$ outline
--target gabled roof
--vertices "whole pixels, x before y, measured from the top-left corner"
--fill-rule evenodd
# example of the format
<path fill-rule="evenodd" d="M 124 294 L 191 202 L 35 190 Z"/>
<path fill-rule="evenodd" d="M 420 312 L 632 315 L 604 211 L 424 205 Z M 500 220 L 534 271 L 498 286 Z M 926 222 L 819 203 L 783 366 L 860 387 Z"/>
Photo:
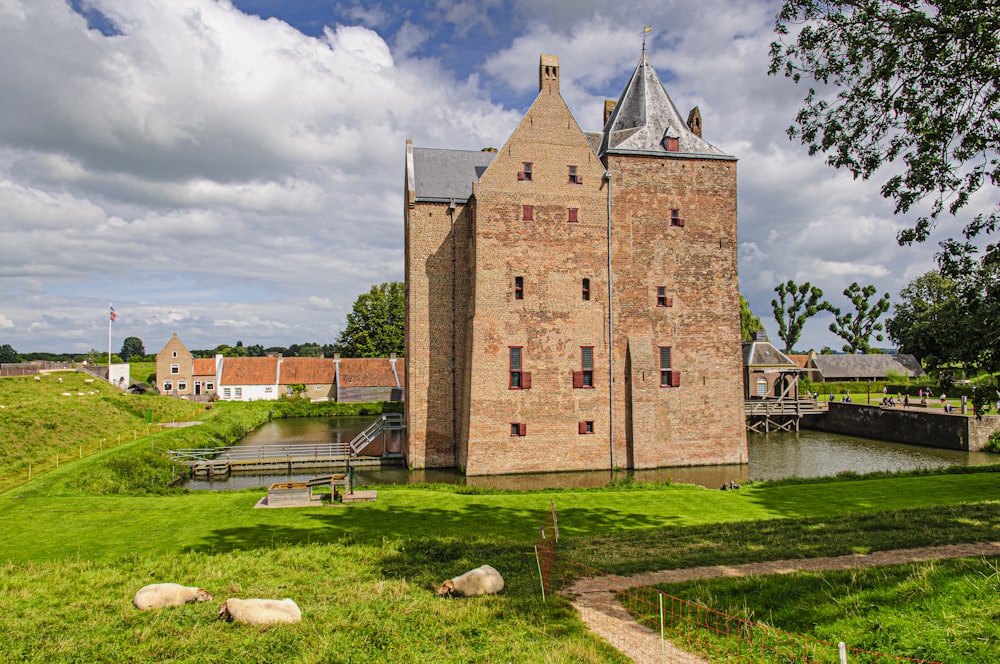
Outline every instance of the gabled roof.
<path fill-rule="evenodd" d="M 223 359 L 222 368 L 222 374 L 218 381 L 222 385 L 274 385 L 277 381 L 277 374 L 278 358 L 272 357 L 233 357 Z"/>
<path fill-rule="evenodd" d="M 921 375 L 925 373 L 919 363 L 913 355 L 905 354 L 890 355 L 886 354 L 858 355 L 854 354 L 843 354 L 839 355 L 816 355 L 813 361 L 826 381 L 842 378 L 872 378 L 883 377 L 890 373 L 901 373 L 911 377 Z"/>
<path fill-rule="evenodd" d="M 742 341 L 743 361 L 745 366 L 758 367 L 775 367 L 792 369 L 798 367 L 791 359 L 766 340 L 760 341 Z"/>
<path fill-rule="evenodd" d="M 214 376 L 216 372 L 216 360 L 213 358 L 203 359 L 205 358 L 195 358 L 193 361 L 193 376 Z"/>
<path fill-rule="evenodd" d="M 806 354 L 790 354 L 786 356 L 800 368 L 806 368 L 809 362 L 810 355 Z"/>
<path fill-rule="evenodd" d="M 282 359 L 280 363 L 280 373 L 279 384 L 283 385 L 298 384 L 314 385 L 318 384 L 325 385 L 332 385 L 335 380 L 335 365 L 333 359 L 304 357 L 288 357 Z"/>
<path fill-rule="evenodd" d="M 396 366 L 389 358 L 348 358 L 339 360 L 339 385 L 343 387 L 402 387 L 402 359 L 397 360 Z"/>
<path fill-rule="evenodd" d="M 735 159 L 703 140 L 692 132 L 673 103 L 648 59 L 644 45 L 640 60 L 629 82 L 618 101 L 603 130 L 603 138 L 599 154 L 603 157 L 607 152 L 639 153 L 678 157 L 705 157 L 725 159 Z M 678 139 L 678 150 L 668 152 L 664 144 L 665 137 Z"/>
<path fill-rule="evenodd" d="M 496 156 L 496 152 L 418 148 L 412 148 L 412 163 L 407 166 L 412 167 L 413 185 L 416 199 L 420 201 L 443 202 L 466 202 L 471 195 L 473 182 L 478 180 Z"/>

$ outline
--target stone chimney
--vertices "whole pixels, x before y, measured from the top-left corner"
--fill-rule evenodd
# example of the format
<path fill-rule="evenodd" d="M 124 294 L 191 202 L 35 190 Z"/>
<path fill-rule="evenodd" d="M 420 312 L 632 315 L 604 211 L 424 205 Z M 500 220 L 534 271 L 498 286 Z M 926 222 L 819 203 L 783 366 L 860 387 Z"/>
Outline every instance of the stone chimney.
<path fill-rule="evenodd" d="M 540 55 L 539 80 L 539 92 L 545 91 L 559 93 L 559 64 L 557 55 Z"/>
<path fill-rule="evenodd" d="M 702 118 L 700 112 L 699 107 L 695 106 L 690 112 L 687 119 L 687 125 L 691 132 L 701 139 L 702 136 Z"/>

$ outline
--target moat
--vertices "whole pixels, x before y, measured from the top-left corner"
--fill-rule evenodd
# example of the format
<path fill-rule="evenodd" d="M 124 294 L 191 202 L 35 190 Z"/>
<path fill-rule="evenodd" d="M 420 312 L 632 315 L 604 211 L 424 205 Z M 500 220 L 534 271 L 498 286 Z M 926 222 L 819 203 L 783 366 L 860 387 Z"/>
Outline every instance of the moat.
<path fill-rule="evenodd" d="M 984 452 L 966 452 L 923 447 L 806 430 L 796 433 L 751 434 L 748 438 L 749 464 L 705 467 L 678 467 L 617 473 L 619 477 L 632 476 L 639 481 L 668 481 L 697 484 L 713 488 L 731 480 L 739 483 L 796 476 L 801 477 L 833 476 L 843 472 L 901 471 L 961 466 L 987 465 L 1000 462 L 1000 456 Z M 454 470 L 408 470 L 402 466 L 358 467 L 355 472 L 357 485 L 424 483 L 446 483 L 506 489 L 535 489 L 553 487 L 592 487 L 607 484 L 612 478 L 611 471 L 595 471 L 475 477 L 466 477 Z M 371 417 L 339 417 L 335 418 L 299 418 L 274 420 L 248 435 L 241 443 L 247 445 L 276 445 L 294 443 L 323 443 L 351 439 L 371 421 Z M 245 475 L 188 481 L 184 486 L 197 490 L 221 490 L 254 487 L 265 488 L 275 482 L 302 481 L 323 473 Z M 401 443 L 399 433 L 386 435 L 385 444 L 389 451 L 399 451 Z"/>

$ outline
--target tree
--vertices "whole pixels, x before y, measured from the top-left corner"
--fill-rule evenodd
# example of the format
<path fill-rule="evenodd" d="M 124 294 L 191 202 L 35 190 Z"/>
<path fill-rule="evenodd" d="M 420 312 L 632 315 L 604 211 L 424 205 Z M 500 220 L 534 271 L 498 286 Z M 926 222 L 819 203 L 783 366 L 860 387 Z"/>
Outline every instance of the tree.
<path fill-rule="evenodd" d="M 789 354 L 800 337 L 805 321 L 823 310 L 833 310 L 830 304 L 822 300 L 823 291 L 807 282 L 797 286 L 794 281 L 790 280 L 785 283 L 778 284 L 774 290 L 779 295 L 777 299 L 772 300 L 773 313 L 778 326 L 778 337 L 784 341 L 784 352 Z M 792 300 L 786 303 L 787 297 Z"/>
<path fill-rule="evenodd" d="M 3 344 L 0 348 L 0 363 L 17 363 L 21 362 L 21 358 L 13 347 L 9 344 Z"/>
<path fill-rule="evenodd" d="M 771 45 L 770 75 L 780 73 L 798 83 L 804 79 L 813 81 L 788 135 L 806 145 L 810 154 L 826 154 L 828 165 L 849 170 L 857 178 L 867 179 L 885 165 L 893 164 L 881 189 L 882 196 L 895 202 L 896 214 L 905 214 L 917 203 L 930 198 L 930 211 L 898 234 L 900 245 L 924 241 L 944 211 L 956 216 L 980 187 L 1000 185 L 1000 16 L 1000 3 L 976 0 L 785 0 L 775 25 L 779 39 Z M 976 216 L 963 228 L 964 241 L 948 240 L 940 257 L 950 276 L 954 276 L 952 259 L 972 253 L 972 238 L 997 231 L 1000 207 L 994 206 L 989 213 Z M 992 244 L 986 254 L 1000 259 L 1000 244 Z"/>
<path fill-rule="evenodd" d="M 404 298 L 404 283 L 396 281 L 373 286 L 369 292 L 358 297 L 353 306 L 352 312 L 348 314 L 346 328 L 338 335 L 337 344 L 344 357 L 388 357 L 390 353 L 403 354 L 405 305 Z"/>
<path fill-rule="evenodd" d="M 754 339 L 754 332 L 763 331 L 764 328 L 759 318 L 752 311 L 747 300 L 740 293 L 740 309 L 741 329 L 742 341 L 749 341 Z"/>
<path fill-rule="evenodd" d="M 966 314 L 954 281 L 935 270 L 916 278 L 900 291 L 894 306 L 893 316 L 886 321 L 886 331 L 888 336 L 897 346 L 900 352 L 912 354 L 929 370 L 957 361 L 964 354 L 962 348 L 968 339 L 964 329 L 967 325 Z"/>
<path fill-rule="evenodd" d="M 143 343 L 138 337 L 131 336 L 124 339 L 122 347 L 120 352 L 120 356 L 124 362 L 128 362 L 132 357 L 140 360 L 145 357 L 145 351 Z"/>
<path fill-rule="evenodd" d="M 886 292 L 882 298 L 872 302 L 871 298 L 878 292 L 874 285 L 860 286 L 856 281 L 842 292 L 853 304 L 855 311 L 843 314 L 837 309 L 832 309 L 836 321 L 830 324 L 829 329 L 847 342 L 842 349 L 848 353 L 864 352 L 871 353 L 870 338 L 874 335 L 879 342 L 884 338 L 881 332 L 884 328 L 878 319 L 890 309 L 890 295 Z"/>

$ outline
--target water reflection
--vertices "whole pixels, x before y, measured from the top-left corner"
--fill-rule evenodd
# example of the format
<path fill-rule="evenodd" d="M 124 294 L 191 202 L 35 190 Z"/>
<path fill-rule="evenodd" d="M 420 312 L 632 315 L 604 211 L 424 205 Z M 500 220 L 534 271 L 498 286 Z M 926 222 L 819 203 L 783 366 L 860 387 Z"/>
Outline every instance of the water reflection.
<path fill-rule="evenodd" d="M 938 468 L 954 465 L 966 466 L 987 465 L 1000 462 L 1000 457 L 984 452 L 965 452 L 907 445 L 814 431 L 804 431 L 797 433 L 751 434 L 748 438 L 749 464 L 741 465 L 661 468 L 617 473 L 617 478 L 632 477 L 640 481 L 665 481 L 696 484 L 715 489 L 725 482 L 801 477 L 831 476 L 843 472 L 899 471 Z M 356 486 L 380 484 L 445 483 L 502 489 L 585 488 L 605 485 L 615 477 L 610 470 L 596 471 L 474 477 L 467 478 L 452 469 L 409 470 L 401 466 L 361 467 L 355 469 Z M 349 441 L 371 422 L 372 417 L 340 417 L 336 418 L 300 418 L 276 420 L 249 434 L 241 444 L 256 445 Z M 275 482 L 305 481 L 324 473 L 310 471 L 296 474 L 241 475 L 221 478 L 190 480 L 185 486 L 191 489 L 209 490 L 264 488 Z M 400 433 L 391 433 L 373 442 L 365 453 L 379 455 L 384 448 L 393 453 L 401 449 Z"/>

